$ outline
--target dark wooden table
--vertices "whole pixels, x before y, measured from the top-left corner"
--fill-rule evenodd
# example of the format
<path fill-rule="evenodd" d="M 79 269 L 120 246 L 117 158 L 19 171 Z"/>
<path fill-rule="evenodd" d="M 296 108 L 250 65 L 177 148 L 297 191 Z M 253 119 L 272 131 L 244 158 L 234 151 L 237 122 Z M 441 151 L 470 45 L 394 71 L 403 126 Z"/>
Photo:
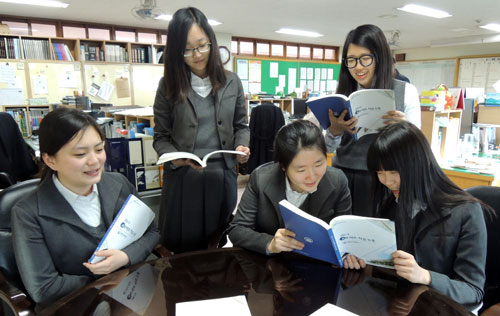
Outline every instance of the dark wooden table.
<path fill-rule="evenodd" d="M 425 286 L 414 285 L 396 277 L 393 271 L 377 268 L 366 269 L 362 272 L 339 269 L 328 264 L 291 254 L 269 257 L 236 248 L 227 248 L 189 253 L 159 259 L 115 272 L 64 298 L 40 314 L 43 315 L 77 316 L 106 315 L 126 316 L 137 315 L 175 315 L 175 303 L 244 295 L 252 315 L 310 315 L 328 302 L 360 315 L 472 315 L 467 309 L 445 296 Z"/>

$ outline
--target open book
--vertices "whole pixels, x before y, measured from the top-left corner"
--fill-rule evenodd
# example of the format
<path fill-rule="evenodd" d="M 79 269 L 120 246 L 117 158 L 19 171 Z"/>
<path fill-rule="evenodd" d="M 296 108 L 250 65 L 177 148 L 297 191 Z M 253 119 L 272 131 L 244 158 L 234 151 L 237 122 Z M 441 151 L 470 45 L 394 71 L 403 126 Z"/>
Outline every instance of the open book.
<path fill-rule="evenodd" d="M 134 195 L 130 194 L 108 229 L 104 236 L 98 245 L 95 251 L 110 249 L 123 249 L 137 240 L 141 238 L 153 220 L 155 216 L 154 212 L 149 207 L 136 197 Z M 89 260 L 90 263 L 96 263 L 104 259 L 104 257 L 100 257 L 93 254 Z"/>
<path fill-rule="evenodd" d="M 301 210 L 286 200 L 281 200 L 279 205 L 286 228 L 296 233 L 295 239 L 305 244 L 304 248 L 295 252 L 343 267 L 343 257 L 347 254 L 351 254 L 363 260 L 368 264 L 388 268 L 393 268 L 392 253 L 397 250 L 394 222 L 387 219 L 374 218 L 351 215 L 344 215 L 333 218 L 329 224 Z"/>
<path fill-rule="evenodd" d="M 178 159 L 190 159 L 195 161 L 199 163 L 202 167 L 206 167 L 207 161 L 212 155 L 220 153 L 233 154 L 242 155 L 246 155 L 245 153 L 240 151 L 224 150 L 217 150 L 207 154 L 201 159 L 193 153 L 185 152 L 175 152 L 165 153 L 160 156 L 156 164 L 160 165 L 166 162 Z"/>
<path fill-rule="evenodd" d="M 345 109 L 349 110 L 343 119 L 348 120 L 355 115 L 358 119 L 357 127 L 359 128 L 358 137 L 371 133 L 377 132 L 377 130 L 385 125 L 382 116 L 389 111 L 396 109 L 395 102 L 394 91 L 389 89 L 366 89 L 353 92 L 349 97 L 339 94 L 316 97 L 309 98 L 306 102 L 309 107 L 318 120 L 323 129 L 327 129 L 330 125 L 328 110 L 332 109 L 334 116 L 339 117 Z"/>

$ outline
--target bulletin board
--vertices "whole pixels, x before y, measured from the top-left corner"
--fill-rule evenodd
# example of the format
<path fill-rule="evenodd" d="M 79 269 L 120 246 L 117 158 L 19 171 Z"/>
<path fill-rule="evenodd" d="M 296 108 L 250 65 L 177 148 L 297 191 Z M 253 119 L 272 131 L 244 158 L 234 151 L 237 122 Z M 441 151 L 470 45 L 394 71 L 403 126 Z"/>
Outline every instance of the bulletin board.
<path fill-rule="evenodd" d="M 132 105 L 130 70 L 130 64 L 113 64 L 85 63 L 83 69 L 85 81 L 85 95 L 89 96 L 90 100 L 97 103 L 110 103 L 116 106 L 119 105 Z M 91 90 L 92 83 L 94 83 L 100 87 L 108 87 L 112 89 L 109 95 L 109 98 L 103 98 L 96 95 L 93 97 Z M 122 89 L 118 89 L 121 85 Z"/>
<path fill-rule="evenodd" d="M 457 62 L 457 59 L 452 59 L 433 60 L 423 61 L 397 62 L 396 67 L 401 74 L 409 78 L 410 82 L 417 87 L 418 92 L 426 90 L 430 90 L 440 84 L 445 84 L 449 87 L 454 87 L 457 85 L 454 81 Z"/>
<path fill-rule="evenodd" d="M 29 94 L 27 90 L 26 79 L 26 62 L 2 61 L 0 64 L 0 105 L 26 105 Z"/>
<path fill-rule="evenodd" d="M 473 58 L 463 57 L 459 58 L 459 63 L 458 86 L 465 88 L 484 88 L 486 93 L 492 93 L 496 92 L 494 85 L 500 90 L 500 55 L 495 57 L 489 57 Z"/>
<path fill-rule="evenodd" d="M 81 67 L 81 62 L 66 62 L 62 63 L 52 62 L 28 62 L 29 76 L 29 83 L 33 98 L 39 98 L 43 97 L 47 98 L 49 103 L 59 103 L 64 96 L 70 96 L 74 95 L 74 90 L 83 90 Z"/>
<path fill-rule="evenodd" d="M 152 106 L 154 103 L 154 101 L 158 84 L 164 73 L 164 69 L 163 65 L 152 65 L 146 64 L 142 65 L 132 64 L 133 92 L 135 105 L 144 106 Z"/>
<path fill-rule="evenodd" d="M 245 91 L 253 93 L 260 87 L 260 91 L 270 94 L 276 94 L 280 91 L 286 94 L 296 91 L 304 91 L 306 88 L 314 92 L 335 92 L 340 69 L 340 64 L 336 63 L 326 63 L 303 61 L 291 61 L 268 59 L 262 59 L 240 58 L 236 57 L 234 60 L 234 68 L 242 81 Z M 257 75 L 260 71 L 260 76 Z"/>

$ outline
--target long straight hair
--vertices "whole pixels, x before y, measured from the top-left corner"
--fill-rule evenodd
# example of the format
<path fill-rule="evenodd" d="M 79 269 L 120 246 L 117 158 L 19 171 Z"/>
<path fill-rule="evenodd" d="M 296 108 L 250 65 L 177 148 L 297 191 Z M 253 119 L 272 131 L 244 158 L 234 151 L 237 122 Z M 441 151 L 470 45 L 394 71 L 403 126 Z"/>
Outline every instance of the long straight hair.
<path fill-rule="evenodd" d="M 188 94 L 191 84 L 190 85 L 191 72 L 189 67 L 185 62 L 183 55 L 186 47 L 188 32 L 195 23 L 205 32 L 209 39 L 210 43 L 210 53 L 207 65 L 207 72 L 212 85 L 212 94 L 215 95 L 219 89 L 225 85 L 226 81 L 226 77 L 221 60 L 218 46 L 215 34 L 206 17 L 200 10 L 192 7 L 188 7 L 177 10 L 169 24 L 167 34 L 167 42 L 165 48 L 164 71 L 165 84 L 167 93 L 167 98 L 171 100 L 176 104 L 184 102 Z"/>
<path fill-rule="evenodd" d="M 368 150 L 367 159 L 368 169 L 374 173 L 381 170 L 398 172 L 400 176 L 400 184 L 396 215 L 399 220 L 399 228 L 406 232 L 403 237 L 403 244 L 408 245 L 412 239 L 414 226 L 411 222 L 413 209 L 421 205 L 425 205 L 424 216 L 430 216 L 437 219 L 441 211 L 448 208 L 452 208 L 461 204 L 468 203 L 481 202 L 455 185 L 443 172 L 434 156 L 427 140 L 421 131 L 411 123 L 404 121 L 388 125 L 381 130 Z M 375 185 L 375 193 L 374 214 L 380 216 L 388 202 L 393 196 L 389 189 L 376 180 Z"/>
<path fill-rule="evenodd" d="M 337 93 L 348 96 L 353 92 L 357 90 L 358 84 L 356 80 L 351 75 L 345 63 L 347 56 L 348 49 L 350 44 L 354 44 L 366 48 L 374 55 L 375 63 L 375 71 L 371 88 L 380 89 L 393 89 L 392 61 L 391 52 L 385 36 L 382 30 L 378 26 L 368 24 L 359 26 L 355 29 L 350 31 L 347 36 L 343 47 L 341 65 L 339 76 L 339 83 L 337 89 Z"/>

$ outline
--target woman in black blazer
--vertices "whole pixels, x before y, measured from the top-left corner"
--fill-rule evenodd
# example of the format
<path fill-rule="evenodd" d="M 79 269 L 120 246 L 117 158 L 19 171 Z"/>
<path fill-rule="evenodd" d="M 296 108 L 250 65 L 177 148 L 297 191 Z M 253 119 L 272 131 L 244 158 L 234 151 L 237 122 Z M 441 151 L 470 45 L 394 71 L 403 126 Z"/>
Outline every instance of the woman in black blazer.
<path fill-rule="evenodd" d="M 278 205 L 281 200 L 285 199 L 310 214 L 328 222 L 335 216 L 351 214 L 351 199 L 346 177 L 340 170 L 327 166 L 325 141 L 320 129 L 310 121 L 298 120 L 281 128 L 276 136 L 274 147 L 275 156 L 274 162 L 263 165 L 253 171 L 246 189 L 239 204 L 238 209 L 229 229 L 229 236 L 234 245 L 265 254 L 278 253 L 284 251 L 290 251 L 303 248 L 304 244 L 294 239 L 295 234 L 291 231 L 284 228 L 284 224 Z"/>
<path fill-rule="evenodd" d="M 45 167 L 41 182 L 37 190 L 13 207 L 12 217 L 13 243 L 16 260 L 23 283 L 31 297 L 37 304 L 37 310 L 78 289 L 101 275 L 108 274 L 124 266 L 145 260 L 159 240 L 159 232 L 153 222 L 142 237 L 122 250 L 112 249 L 95 252 L 97 256 L 106 257 L 103 261 L 93 264 L 87 262 L 130 193 L 136 195 L 136 190 L 123 175 L 116 173 L 103 173 L 106 157 L 102 132 L 92 117 L 78 110 L 63 108 L 59 108 L 46 115 L 41 124 L 39 131 L 40 150 Z"/>

